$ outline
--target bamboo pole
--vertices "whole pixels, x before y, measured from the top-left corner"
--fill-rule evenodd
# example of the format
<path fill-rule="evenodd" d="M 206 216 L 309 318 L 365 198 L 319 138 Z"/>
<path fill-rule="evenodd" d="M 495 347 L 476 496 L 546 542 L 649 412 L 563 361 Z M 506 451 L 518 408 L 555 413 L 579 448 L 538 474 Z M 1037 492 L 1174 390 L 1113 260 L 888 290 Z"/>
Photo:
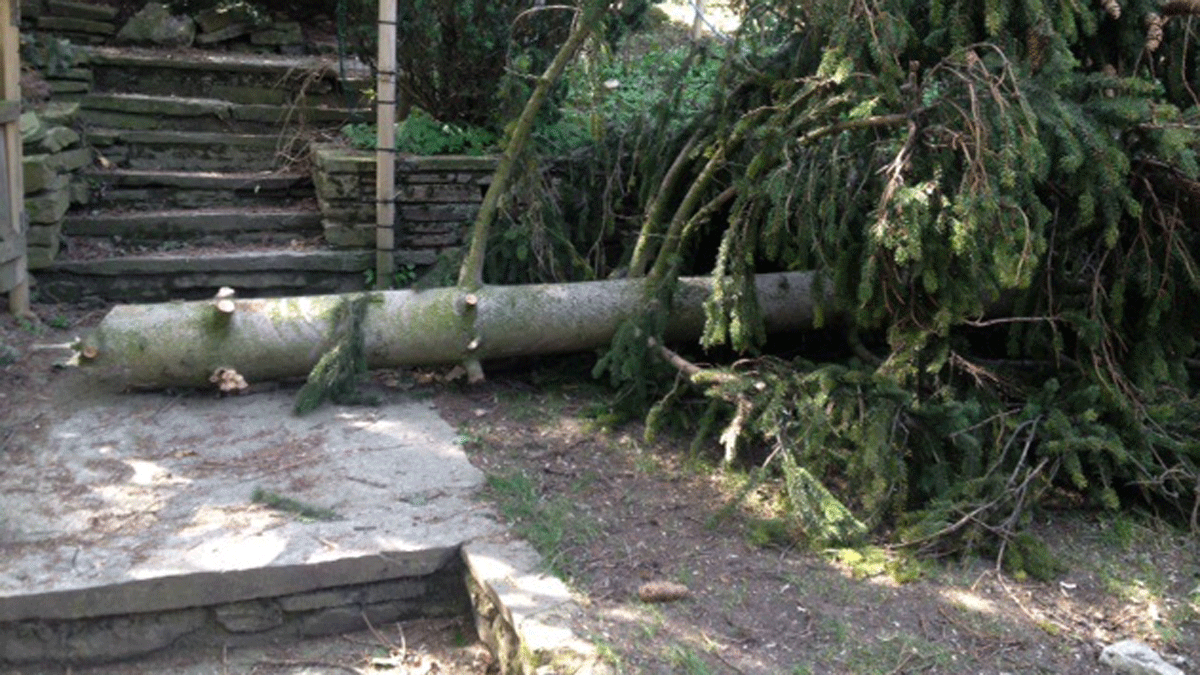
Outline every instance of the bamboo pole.
<path fill-rule="evenodd" d="M 15 119 L 1 123 L 3 133 L 0 139 L 5 148 L 7 181 L 0 188 L 8 192 L 8 212 L 0 215 L 0 226 L 10 231 L 0 233 L 0 243 L 7 241 L 16 251 L 14 272 L 7 290 L 9 310 L 16 315 L 31 315 L 27 266 L 23 178 L 21 155 L 22 149 L 18 123 Z M 0 100 L 19 104 L 21 99 L 19 79 L 20 75 L 18 50 L 19 0 L 0 0 L 0 68 L 2 75 L 0 86 Z M 6 264 L 14 262 L 10 260 L 0 260 L 0 270 Z"/>
<path fill-rule="evenodd" d="M 376 240 L 376 274 L 375 285 L 378 290 L 390 288 L 394 270 L 395 226 L 395 158 L 396 82 L 397 0 L 379 0 L 378 46 L 378 74 L 376 107 L 377 127 L 377 160 L 376 183 L 377 209 Z"/>

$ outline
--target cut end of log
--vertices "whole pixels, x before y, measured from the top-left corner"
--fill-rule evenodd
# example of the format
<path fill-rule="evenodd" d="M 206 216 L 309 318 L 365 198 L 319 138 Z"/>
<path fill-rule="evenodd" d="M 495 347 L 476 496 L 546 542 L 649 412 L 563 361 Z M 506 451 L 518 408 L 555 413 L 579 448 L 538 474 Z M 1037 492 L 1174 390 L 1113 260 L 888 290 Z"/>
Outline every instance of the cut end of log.
<path fill-rule="evenodd" d="M 209 381 L 217 385 L 219 390 L 223 393 L 241 393 L 248 388 L 248 384 L 242 375 L 232 368 L 217 368 L 210 377 Z"/>
<path fill-rule="evenodd" d="M 478 303 L 478 296 L 473 293 L 467 293 L 464 299 L 465 304 L 470 307 L 475 307 Z"/>
<path fill-rule="evenodd" d="M 237 291 L 230 287 L 221 287 L 215 297 L 215 305 L 218 311 L 225 314 L 231 314 L 235 311 L 236 307 L 234 300 Z"/>

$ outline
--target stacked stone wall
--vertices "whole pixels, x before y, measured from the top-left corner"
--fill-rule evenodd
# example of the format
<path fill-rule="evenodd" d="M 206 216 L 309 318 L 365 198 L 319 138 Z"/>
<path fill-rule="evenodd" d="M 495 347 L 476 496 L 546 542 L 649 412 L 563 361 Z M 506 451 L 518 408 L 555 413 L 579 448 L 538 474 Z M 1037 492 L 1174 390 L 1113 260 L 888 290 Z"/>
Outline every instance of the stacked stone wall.
<path fill-rule="evenodd" d="M 362 630 L 370 626 L 418 618 L 467 616 L 470 611 L 469 598 L 462 584 L 462 559 L 455 554 L 443 568 L 429 574 L 231 602 L 136 613 L 55 619 L 36 618 L 0 622 L 0 664 L 95 663 L 139 657 L 167 647 L 247 646 Z M 170 581 L 164 583 L 164 592 L 171 592 Z"/>
<path fill-rule="evenodd" d="M 90 197 L 90 188 L 77 172 L 92 162 L 91 150 L 81 144 L 80 135 L 72 127 L 78 108 L 77 104 L 52 104 L 39 111 L 26 113 L 21 116 L 25 205 L 29 221 L 27 237 L 29 269 L 49 267 L 61 245 L 63 220 L 71 204 L 86 204 Z"/>
<path fill-rule="evenodd" d="M 474 220 L 496 167 L 497 158 L 468 156 L 423 156 L 399 155 L 396 162 L 396 198 L 395 241 L 398 249 L 436 253 L 462 245 L 467 230 Z M 349 248 L 368 248 L 374 246 L 376 223 L 376 153 L 350 149 L 342 146 L 319 144 L 313 147 L 314 182 L 322 215 L 326 241 L 335 246 Z"/>
<path fill-rule="evenodd" d="M 161 2 L 148 2 L 133 16 L 120 20 L 117 8 L 78 0 L 21 0 L 22 30 L 49 33 L 70 39 L 74 44 L 97 45 L 142 45 L 172 47 L 227 48 L 298 55 L 312 51 L 311 46 L 305 43 L 301 23 L 292 20 L 264 16 L 251 10 L 248 5 L 233 4 L 229 7 L 215 7 L 189 15 L 172 13 L 168 6 Z"/>

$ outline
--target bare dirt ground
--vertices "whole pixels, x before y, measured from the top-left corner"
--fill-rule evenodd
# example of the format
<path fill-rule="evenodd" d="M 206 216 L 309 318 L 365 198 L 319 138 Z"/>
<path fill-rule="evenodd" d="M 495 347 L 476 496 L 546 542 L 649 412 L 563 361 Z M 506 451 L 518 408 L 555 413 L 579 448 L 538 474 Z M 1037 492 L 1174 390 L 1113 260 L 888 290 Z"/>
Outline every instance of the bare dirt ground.
<path fill-rule="evenodd" d="M 689 439 L 673 438 L 647 444 L 639 424 L 605 427 L 606 391 L 589 377 L 590 358 L 582 356 L 494 365 L 488 383 L 469 387 L 438 372 L 393 371 L 372 373 L 370 385 L 389 396 L 430 396 L 447 420 L 457 428 L 474 462 L 490 476 L 488 495 L 516 530 L 529 539 L 576 591 L 588 618 L 585 631 L 621 673 L 739 674 L 834 673 L 1105 673 L 1097 658 L 1101 646 L 1124 638 L 1144 639 L 1190 674 L 1200 672 L 1200 537 L 1140 516 L 1069 512 L 1041 513 L 1034 527 L 1069 569 L 1050 583 L 1015 579 L 997 572 L 989 559 L 921 560 L 881 547 L 847 551 L 812 551 L 764 533 L 757 523 L 771 512 L 770 484 L 753 491 L 739 508 L 722 511 L 744 485 L 745 475 L 717 470 L 707 457 L 688 454 Z M 466 624 L 427 622 L 255 651 L 170 653 L 156 659 L 77 672 L 113 675 L 128 673 L 487 673 L 491 665 Z M 52 366 L 64 353 L 38 346 L 67 341 L 101 319 L 104 307 L 37 306 L 39 322 L 0 317 L 0 465 L 37 447 L 25 447 L 33 429 L 68 405 L 58 385 L 65 376 Z M 649 582 L 676 584 L 686 590 L 684 598 L 660 604 L 639 600 L 639 591 Z"/>

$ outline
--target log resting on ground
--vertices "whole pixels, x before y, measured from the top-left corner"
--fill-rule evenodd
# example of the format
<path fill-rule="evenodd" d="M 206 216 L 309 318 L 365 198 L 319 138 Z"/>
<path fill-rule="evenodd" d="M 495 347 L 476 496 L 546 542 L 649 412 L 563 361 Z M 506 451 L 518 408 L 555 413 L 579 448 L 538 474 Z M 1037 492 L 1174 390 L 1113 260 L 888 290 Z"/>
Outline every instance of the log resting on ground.
<path fill-rule="evenodd" d="M 370 302 L 362 328 L 368 368 L 444 364 L 504 357 L 538 355 L 595 349 L 609 343 L 622 321 L 638 310 L 644 298 L 643 279 L 625 279 L 575 283 L 484 287 L 470 293 L 458 288 L 367 292 Z M 222 311 L 211 301 L 116 306 L 82 343 L 83 363 L 105 379 L 127 387 L 206 386 L 215 370 L 233 369 L 251 383 L 305 376 L 332 344 L 338 306 L 357 294 L 236 300 L 233 312 Z M 809 329 L 814 322 L 813 272 L 758 274 L 755 287 L 769 333 Z M 711 278 L 682 278 L 674 297 L 666 339 L 677 341 L 698 339 L 704 324 L 703 302 L 712 290 Z"/>

